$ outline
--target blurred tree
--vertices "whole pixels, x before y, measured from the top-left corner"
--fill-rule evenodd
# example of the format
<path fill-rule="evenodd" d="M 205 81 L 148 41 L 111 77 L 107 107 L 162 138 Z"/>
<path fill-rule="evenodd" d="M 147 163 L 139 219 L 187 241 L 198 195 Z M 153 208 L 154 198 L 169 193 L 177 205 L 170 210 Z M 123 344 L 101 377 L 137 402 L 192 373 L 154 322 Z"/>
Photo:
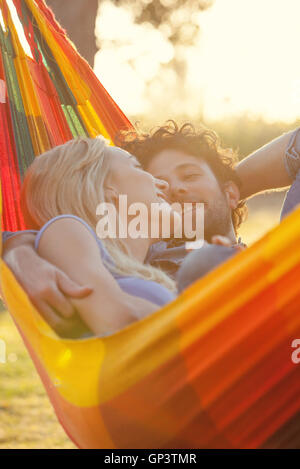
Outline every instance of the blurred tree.
<path fill-rule="evenodd" d="M 73 41 L 81 55 L 87 60 L 92 68 L 94 63 L 94 57 L 97 51 L 95 35 L 95 24 L 98 8 L 98 0 L 46 0 L 47 5 L 52 9 L 58 21 L 67 32 L 69 37 Z"/>
<path fill-rule="evenodd" d="M 111 2 L 133 10 L 136 23 L 140 24 L 145 22 L 152 24 L 155 28 L 159 28 L 168 38 L 173 44 L 190 45 L 193 41 L 199 29 L 199 25 L 197 15 L 198 12 L 206 9 L 211 6 L 214 0 L 110 0 Z"/>
<path fill-rule="evenodd" d="M 134 14 L 135 22 L 139 24 L 146 23 L 150 23 L 153 27 L 158 28 L 169 41 L 175 46 L 192 45 L 199 31 L 198 12 L 207 8 L 213 3 L 213 0 L 108 0 L 113 4 L 124 7 L 131 10 Z M 95 20 L 97 15 L 98 5 L 98 0 L 45 0 L 55 14 L 57 19 L 66 30 L 70 38 L 74 43 L 82 55 L 87 59 L 91 66 L 93 66 L 95 53 L 97 52 L 95 36 Z M 180 54 L 176 54 L 173 65 L 179 74 L 184 73 L 184 62 L 180 56 Z M 100 5 L 104 0 L 99 0 Z"/>
<path fill-rule="evenodd" d="M 200 31 L 199 18 L 199 12 L 207 9 L 213 4 L 214 0 L 110 0 L 111 2 L 124 7 L 133 11 L 136 24 L 149 23 L 155 28 L 159 30 L 163 35 L 172 45 L 174 49 L 174 55 L 172 60 L 163 67 L 171 67 L 175 72 L 180 86 L 184 85 L 186 73 L 186 69 L 185 46 L 192 46 L 195 42 Z"/>

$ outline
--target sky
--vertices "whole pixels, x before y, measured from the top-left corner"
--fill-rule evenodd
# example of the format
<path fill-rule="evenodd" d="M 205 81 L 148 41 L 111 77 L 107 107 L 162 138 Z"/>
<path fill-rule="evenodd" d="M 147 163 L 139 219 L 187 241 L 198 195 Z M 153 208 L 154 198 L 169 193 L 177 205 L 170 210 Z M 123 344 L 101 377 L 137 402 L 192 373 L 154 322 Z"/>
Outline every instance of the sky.
<path fill-rule="evenodd" d="M 245 113 L 253 117 L 261 116 L 270 121 L 280 120 L 291 122 L 300 116 L 300 30 L 299 26 L 300 8 L 300 0 L 215 0 L 214 4 L 208 11 L 198 13 L 201 32 L 194 46 L 183 51 L 187 61 L 187 73 L 184 85 L 179 84 L 175 72 L 171 70 L 162 70 L 161 65 L 172 59 L 174 52 L 172 47 L 160 32 L 149 25 L 134 25 L 132 14 L 105 1 L 101 3 L 96 26 L 96 33 L 103 47 L 96 56 L 95 71 L 104 85 L 123 110 L 129 116 L 156 112 L 184 113 L 193 117 L 199 115 L 200 109 L 205 119 L 220 119 Z M 118 40 L 118 47 L 111 48 L 110 40 Z"/>

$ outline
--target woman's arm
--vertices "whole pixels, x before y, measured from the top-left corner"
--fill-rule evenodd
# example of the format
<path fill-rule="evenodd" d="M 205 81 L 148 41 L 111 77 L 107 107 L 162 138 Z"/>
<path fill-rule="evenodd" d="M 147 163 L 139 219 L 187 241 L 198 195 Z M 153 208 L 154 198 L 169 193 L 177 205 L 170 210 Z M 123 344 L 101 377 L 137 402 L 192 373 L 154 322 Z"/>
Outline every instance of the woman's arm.
<path fill-rule="evenodd" d="M 93 292 L 86 298 L 70 300 L 78 312 L 81 318 L 88 326 L 95 335 L 102 335 L 114 332 L 135 321 L 137 317 L 146 316 L 158 309 L 158 306 L 146 300 L 126 294 L 120 287 L 103 263 L 98 245 L 95 239 L 88 229 L 78 220 L 71 218 L 62 218 L 56 220 L 47 227 L 41 237 L 38 247 L 38 253 L 44 258 L 65 272 L 72 280 L 80 285 L 87 284 L 93 288 Z"/>
<path fill-rule="evenodd" d="M 241 199 L 247 198 L 257 193 L 265 190 L 285 187 L 290 185 L 293 181 L 286 167 L 286 152 L 290 139 L 295 131 L 291 131 L 277 138 L 256 151 L 241 161 L 236 167 L 236 171 L 242 183 L 241 192 Z"/>

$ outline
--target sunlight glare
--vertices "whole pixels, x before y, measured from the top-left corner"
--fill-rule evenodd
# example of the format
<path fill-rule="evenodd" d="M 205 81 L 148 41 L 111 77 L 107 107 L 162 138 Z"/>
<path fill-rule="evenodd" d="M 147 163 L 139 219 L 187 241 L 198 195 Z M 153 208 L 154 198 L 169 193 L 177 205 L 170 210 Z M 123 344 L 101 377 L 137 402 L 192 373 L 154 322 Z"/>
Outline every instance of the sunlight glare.
<path fill-rule="evenodd" d="M 201 33 L 198 43 L 186 50 L 188 72 L 182 96 L 179 113 L 188 111 L 191 115 L 198 115 L 200 110 L 208 120 L 246 113 L 254 117 L 262 116 L 269 121 L 280 120 L 291 121 L 300 116 L 300 63 L 298 59 L 300 4 L 297 0 L 220 0 L 215 0 L 213 7 L 199 14 Z M 178 85 L 176 78 L 169 82 L 166 79 L 168 71 L 161 68 L 161 64 L 166 63 L 172 59 L 173 49 L 161 32 L 155 29 L 149 24 L 135 25 L 132 13 L 104 1 L 100 10 L 96 29 L 102 48 L 96 56 L 95 70 L 104 85 L 128 115 L 153 111 L 154 104 L 152 98 L 151 89 L 160 94 L 155 103 L 159 102 L 161 109 L 168 109 L 169 103 L 178 96 Z M 158 82 L 167 84 L 165 90 L 159 90 L 158 86 L 150 82 L 154 79 Z M 113 47 L 108 45 L 110 40 L 115 41 Z"/>
<path fill-rule="evenodd" d="M 16 9 L 14 4 L 13 4 L 12 0 L 7 0 L 7 2 L 15 27 L 16 27 L 19 39 L 25 53 L 28 57 L 33 58 L 32 55 L 30 47 L 24 33 L 22 24 L 21 23 Z"/>

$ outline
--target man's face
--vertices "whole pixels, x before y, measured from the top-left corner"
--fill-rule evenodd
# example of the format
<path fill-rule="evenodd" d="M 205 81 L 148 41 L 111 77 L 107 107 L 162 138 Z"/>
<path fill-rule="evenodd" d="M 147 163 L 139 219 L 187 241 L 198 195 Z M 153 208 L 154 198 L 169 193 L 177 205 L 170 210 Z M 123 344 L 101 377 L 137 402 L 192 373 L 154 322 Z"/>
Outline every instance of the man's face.
<path fill-rule="evenodd" d="M 178 150 L 170 149 L 166 149 L 155 155 L 145 169 L 151 173 L 155 177 L 167 181 L 169 186 L 164 193 L 170 203 L 178 202 L 182 204 L 185 203 L 204 203 L 205 210 L 204 221 L 204 229 L 205 239 L 210 241 L 212 235 L 222 235 L 227 236 L 232 228 L 231 210 L 232 206 L 230 199 L 226 193 L 226 190 L 222 190 L 211 168 L 203 159 L 190 155 Z"/>

